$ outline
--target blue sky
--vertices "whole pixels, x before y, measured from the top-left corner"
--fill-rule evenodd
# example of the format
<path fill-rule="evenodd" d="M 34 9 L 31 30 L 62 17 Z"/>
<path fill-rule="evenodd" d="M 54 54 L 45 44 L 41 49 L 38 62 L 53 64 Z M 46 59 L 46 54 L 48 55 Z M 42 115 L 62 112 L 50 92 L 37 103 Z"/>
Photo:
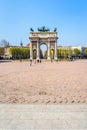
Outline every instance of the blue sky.
<path fill-rule="evenodd" d="M 22 41 L 25 46 L 28 42 L 29 44 L 29 35 L 31 26 L 36 32 L 37 30 L 37 28 L 43 26 L 49 27 L 52 32 L 54 28 L 57 27 L 58 35 L 59 39 L 58 40 L 58 45 L 67 46 L 67 45 L 78 46 L 78 45 L 87 46 L 87 0 L 0 0 L 0 41 L 4 39 L 10 42 L 12 46 L 13 45 L 20 45 L 20 41 Z"/>

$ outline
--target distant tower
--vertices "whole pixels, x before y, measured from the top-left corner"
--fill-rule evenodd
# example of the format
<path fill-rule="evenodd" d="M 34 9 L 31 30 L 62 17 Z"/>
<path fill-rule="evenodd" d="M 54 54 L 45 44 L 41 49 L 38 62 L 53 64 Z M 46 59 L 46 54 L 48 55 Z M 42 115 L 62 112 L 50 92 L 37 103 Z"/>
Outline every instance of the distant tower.
<path fill-rule="evenodd" d="M 20 45 L 22 48 L 23 46 L 23 42 L 21 40 Z"/>

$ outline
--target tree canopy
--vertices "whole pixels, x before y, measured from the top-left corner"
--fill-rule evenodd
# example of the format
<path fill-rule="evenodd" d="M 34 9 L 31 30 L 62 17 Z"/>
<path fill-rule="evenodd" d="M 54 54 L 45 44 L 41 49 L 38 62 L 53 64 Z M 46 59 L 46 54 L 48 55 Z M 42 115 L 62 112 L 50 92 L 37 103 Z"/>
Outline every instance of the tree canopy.
<path fill-rule="evenodd" d="M 87 57 L 87 48 L 84 49 L 84 53 Z"/>
<path fill-rule="evenodd" d="M 82 52 L 78 49 L 76 47 L 73 51 L 75 56 L 79 56 L 81 53 Z"/>
<path fill-rule="evenodd" d="M 30 57 L 30 52 L 29 48 L 21 48 L 13 47 L 15 48 L 10 48 L 10 53 L 12 56 L 13 57 L 16 59 L 20 59 L 21 58 L 25 59 Z"/>
<path fill-rule="evenodd" d="M 0 56 L 3 56 L 4 54 L 4 48 L 0 48 Z"/>

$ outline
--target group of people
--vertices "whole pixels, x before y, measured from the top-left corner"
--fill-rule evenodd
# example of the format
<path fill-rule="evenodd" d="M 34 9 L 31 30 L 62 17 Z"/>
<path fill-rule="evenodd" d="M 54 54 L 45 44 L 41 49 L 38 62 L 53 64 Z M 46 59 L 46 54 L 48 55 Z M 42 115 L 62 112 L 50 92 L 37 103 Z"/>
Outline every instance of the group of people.
<path fill-rule="evenodd" d="M 43 61 L 41 59 L 35 60 L 37 59 L 33 60 L 30 60 L 30 66 L 32 66 L 32 61 L 35 65 L 37 63 L 41 63 Z M 51 63 L 55 60 L 51 59 L 51 61 L 50 59 Z"/>
<path fill-rule="evenodd" d="M 39 63 L 41 63 L 41 59 L 39 60 L 34 60 L 34 64 Z M 30 60 L 30 66 L 32 66 L 32 60 Z"/>

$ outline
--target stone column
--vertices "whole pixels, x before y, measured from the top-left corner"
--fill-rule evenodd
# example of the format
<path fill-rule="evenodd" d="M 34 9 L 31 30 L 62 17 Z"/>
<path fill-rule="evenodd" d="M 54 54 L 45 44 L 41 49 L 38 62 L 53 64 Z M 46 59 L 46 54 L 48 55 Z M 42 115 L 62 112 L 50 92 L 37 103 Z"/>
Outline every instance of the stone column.
<path fill-rule="evenodd" d="M 37 60 L 39 60 L 40 59 L 39 54 L 40 51 L 39 48 L 40 50 L 39 45 L 39 41 L 37 39 Z"/>
<path fill-rule="evenodd" d="M 54 59 L 57 60 L 57 39 L 55 42 L 55 54 Z"/>
<path fill-rule="evenodd" d="M 47 59 L 50 60 L 50 41 L 48 39 L 48 54 Z"/>
<path fill-rule="evenodd" d="M 33 53 L 32 42 L 30 42 L 30 60 L 34 59 L 33 58 Z"/>

